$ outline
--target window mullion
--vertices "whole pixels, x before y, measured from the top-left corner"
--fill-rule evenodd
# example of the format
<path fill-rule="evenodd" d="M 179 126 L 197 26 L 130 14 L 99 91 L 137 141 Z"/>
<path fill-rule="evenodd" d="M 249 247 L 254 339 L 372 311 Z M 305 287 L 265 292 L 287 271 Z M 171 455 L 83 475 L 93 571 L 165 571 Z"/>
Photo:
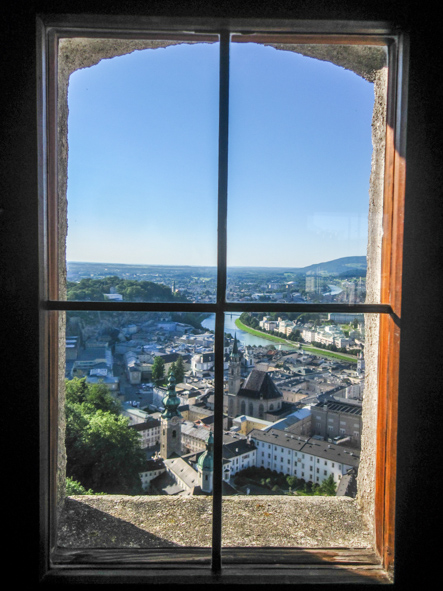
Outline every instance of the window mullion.
<path fill-rule="evenodd" d="M 228 175 L 228 129 L 229 107 L 229 51 L 230 35 L 227 31 L 220 34 L 219 111 L 219 154 L 218 187 L 218 224 L 217 247 L 217 307 L 215 329 L 215 379 L 214 456 L 213 493 L 212 568 L 213 572 L 221 571 L 222 503 L 222 458 L 223 436 L 223 397 L 224 387 L 223 383 L 224 347 L 224 316 L 227 268 L 227 197 Z"/>

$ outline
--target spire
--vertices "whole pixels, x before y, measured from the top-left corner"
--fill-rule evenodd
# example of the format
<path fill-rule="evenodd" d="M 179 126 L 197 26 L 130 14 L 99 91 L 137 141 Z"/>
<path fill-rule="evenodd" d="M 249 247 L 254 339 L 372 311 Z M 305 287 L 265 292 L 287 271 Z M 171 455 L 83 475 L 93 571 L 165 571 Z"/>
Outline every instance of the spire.
<path fill-rule="evenodd" d="M 176 382 L 175 377 L 173 371 L 171 371 L 168 381 L 168 390 L 167 394 L 163 399 L 163 405 L 165 409 L 160 417 L 165 418 L 170 418 L 174 416 L 182 417 L 177 407 L 180 405 L 180 400 L 176 394 L 175 389 Z"/>
<path fill-rule="evenodd" d="M 238 343 L 237 341 L 236 334 L 235 332 L 233 348 L 232 350 L 231 357 L 238 357 L 239 353 L 238 350 Z"/>

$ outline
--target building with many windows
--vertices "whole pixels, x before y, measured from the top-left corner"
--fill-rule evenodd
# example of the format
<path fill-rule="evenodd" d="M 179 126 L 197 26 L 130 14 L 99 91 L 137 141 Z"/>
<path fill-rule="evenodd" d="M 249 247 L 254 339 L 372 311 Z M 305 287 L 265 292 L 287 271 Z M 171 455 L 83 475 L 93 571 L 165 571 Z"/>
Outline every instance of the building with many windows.
<path fill-rule="evenodd" d="M 333 444 L 311 437 L 290 434 L 285 431 L 271 429 L 267 431 L 255 430 L 250 433 L 249 438 L 256 446 L 256 466 L 270 469 L 289 476 L 295 476 L 306 481 L 320 484 L 331 475 L 337 484 L 350 469 L 358 469 L 360 456 L 356 450 Z"/>
<path fill-rule="evenodd" d="M 140 435 L 140 444 L 142 448 L 151 448 L 159 445 L 160 439 L 160 420 L 150 417 L 144 422 L 136 423 L 130 426 L 131 428 L 137 431 Z"/>
<path fill-rule="evenodd" d="M 322 437 L 323 439 L 344 438 L 348 438 L 351 444 L 361 447 L 362 419 L 362 401 L 347 399 L 331 397 L 331 398 L 321 402 L 311 408 L 311 420 L 312 434 Z"/>

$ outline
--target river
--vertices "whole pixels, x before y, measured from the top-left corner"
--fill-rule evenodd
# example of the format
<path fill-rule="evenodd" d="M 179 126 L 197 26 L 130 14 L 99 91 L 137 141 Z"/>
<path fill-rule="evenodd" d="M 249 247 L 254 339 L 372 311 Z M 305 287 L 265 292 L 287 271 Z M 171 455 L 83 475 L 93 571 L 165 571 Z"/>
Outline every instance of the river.
<path fill-rule="evenodd" d="M 244 331 L 239 329 L 235 324 L 235 320 L 240 317 L 241 313 L 225 313 L 225 332 L 236 336 L 239 341 L 243 346 L 248 345 L 264 346 L 268 347 L 273 344 L 277 349 L 288 350 L 296 350 L 292 347 L 281 344 L 259 337 L 257 337 Z M 215 313 L 210 316 L 201 323 L 203 327 L 211 330 L 215 330 Z"/>
<path fill-rule="evenodd" d="M 330 289 L 330 291 L 323 295 L 336 295 L 342 292 L 344 290 L 338 286 L 330 284 L 328 284 L 328 286 Z"/>

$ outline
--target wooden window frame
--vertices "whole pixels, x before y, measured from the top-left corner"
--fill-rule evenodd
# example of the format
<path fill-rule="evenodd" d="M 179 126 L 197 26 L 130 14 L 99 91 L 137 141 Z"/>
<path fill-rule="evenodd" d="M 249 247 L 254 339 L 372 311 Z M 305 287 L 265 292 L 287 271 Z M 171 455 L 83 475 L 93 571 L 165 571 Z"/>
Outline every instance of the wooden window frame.
<path fill-rule="evenodd" d="M 375 508 L 376 549 L 385 572 L 391 573 L 394 563 L 396 454 L 401 305 L 401 289 L 406 162 L 405 155 L 408 43 L 407 35 L 388 24 L 375 22 L 191 19 L 54 16 L 37 18 L 38 74 L 39 167 L 41 302 L 40 308 L 41 408 L 41 490 L 42 579 L 51 582 L 67 581 L 96 582 L 126 580 L 143 583 L 151 578 L 163 583 L 182 582 L 184 572 L 189 577 L 198 577 L 199 582 L 239 581 L 245 575 L 251 583 L 256 575 L 262 581 L 255 562 L 264 565 L 265 572 L 275 582 L 307 582 L 320 561 L 323 566 L 330 563 L 332 552 L 324 550 L 308 552 L 298 549 L 286 550 L 267 548 L 264 554 L 254 550 L 246 557 L 246 562 L 227 569 L 221 564 L 221 535 L 222 469 L 214 474 L 214 500 L 213 542 L 211 568 L 186 565 L 186 549 L 174 550 L 175 557 L 164 568 L 165 552 L 149 552 L 160 561 L 151 569 L 140 557 L 140 552 L 132 553 L 128 564 L 128 552 L 91 553 L 90 559 L 80 564 L 54 559 L 56 479 L 58 411 L 57 407 L 58 361 L 58 313 L 63 310 L 206 311 L 216 314 L 215 361 L 216 391 L 223 392 L 224 313 L 235 311 L 280 311 L 376 313 L 380 315 L 379 375 Z M 185 30 L 199 35 L 218 34 L 220 39 L 220 103 L 217 300 L 215 304 L 152 304 L 69 302 L 59 300 L 58 280 L 57 141 L 54 115 L 57 111 L 57 68 L 55 46 L 59 36 L 147 38 L 147 31 L 156 31 L 162 39 L 167 31 L 181 39 Z M 226 302 L 226 246 L 228 118 L 227 105 L 229 89 L 228 66 L 230 37 L 245 41 L 271 41 L 270 33 L 274 42 L 385 44 L 389 46 L 389 73 L 386 132 L 381 291 L 381 304 L 301 304 L 277 304 Z M 339 569 L 325 568 L 318 581 L 331 583 L 352 582 L 348 572 L 339 566 L 359 563 L 359 558 L 349 558 L 349 551 L 333 553 Z M 221 467 L 223 398 L 219 395 L 215 400 L 214 451 L 215 460 Z M 242 31 L 258 31 L 251 35 Z"/>

